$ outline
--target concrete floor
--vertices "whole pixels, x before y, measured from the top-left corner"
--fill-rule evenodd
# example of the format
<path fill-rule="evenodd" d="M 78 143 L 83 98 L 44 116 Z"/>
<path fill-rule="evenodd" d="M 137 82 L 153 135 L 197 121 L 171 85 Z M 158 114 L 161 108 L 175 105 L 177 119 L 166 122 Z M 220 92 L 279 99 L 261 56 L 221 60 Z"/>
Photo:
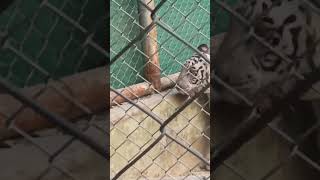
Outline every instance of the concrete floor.
<path fill-rule="evenodd" d="M 111 142 L 111 174 L 112 176 L 118 172 L 131 160 L 139 154 L 160 135 L 159 128 L 159 124 L 154 120 L 138 109 L 130 104 L 125 103 L 118 107 L 111 108 L 111 130 L 110 134 Z M 187 179 L 202 179 L 209 176 L 209 172 L 202 172 L 207 176 L 197 176 L 192 173 L 202 171 L 197 167 L 202 161 L 184 148 L 165 136 L 145 155 L 140 159 L 120 177 L 121 180 L 136 179 L 158 179 L 163 176 L 170 175 L 167 179 L 181 179 L 188 177 Z M 168 125 L 167 132 L 182 142 L 208 159 L 209 144 L 209 140 L 204 137 L 203 132 L 209 125 L 208 116 L 198 104 L 192 103 L 171 122 Z M 149 109 L 160 118 L 164 120 L 171 116 L 182 103 L 187 99 L 170 90 L 161 94 L 156 94 L 146 97 L 140 98 L 138 104 L 143 107 Z"/>

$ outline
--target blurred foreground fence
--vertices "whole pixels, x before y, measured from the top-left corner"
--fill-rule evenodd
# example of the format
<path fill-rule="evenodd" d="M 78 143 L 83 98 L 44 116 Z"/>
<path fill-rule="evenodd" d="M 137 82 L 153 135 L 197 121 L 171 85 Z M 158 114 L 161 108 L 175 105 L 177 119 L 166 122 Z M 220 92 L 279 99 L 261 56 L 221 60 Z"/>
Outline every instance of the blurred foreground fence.
<path fill-rule="evenodd" d="M 214 104 L 213 110 L 215 123 L 214 124 L 214 143 L 211 156 L 213 165 L 212 169 L 214 173 L 215 178 L 220 180 L 229 179 L 242 180 L 246 179 L 267 180 L 282 180 L 319 179 L 320 175 L 319 138 L 319 83 L 319 66 L 314 71 L 303 75 L 297 72 L 293 72 L 299 80 L 297 86 L 284 97 L 280 99 L 272 99 L 269 97 L 264 97 L 272 102 L 272 106 L 263 113 L 259 112 L 254 99 L 249 99 L 235 89 L 227 85 L 227 83 L 221 80 L 217 73 L 214 77 L 215 82 L 228 89 L 230 93 L 242 100 L 248 105 L 249 111 L 240 106 L 231 106 L 219 105 Z M 215 17 L 219 17 L 219 13 L 227 14 L 248 28 L 248 34 L 243 33 L 237 36 L 250 39 L 279 57 L 283 61 L 290 63 L 297 61 L 286 56 L 283 52 L 276 50 L 266 41 L 253 31 L 249 31 L 256 28 L 254 23 L 250 22 L 245 18 L 234 10 L 233 5 L 230 1 L 217 0 L 213 3 L 215 11 L 211 14 Z M 319 13 L 319 7 L 316 1 L 301 0 L 300 2 L 304 5 L 309 13 Z M 218 25 L 219 19 L 212 26 Z M 303 96 L 306 92 L 310 92 L 307 96 Z M 228 52 L 233 52 L 231 47 Z M 234 48 L 239 47 L 235 44 Z M 279 119 L 280 114 L 283 116 Z M 271 37 L 263 37 L 267 39 Z"/>
<path fill-rule="evenodd" d="M 1 1 L 0 28 L 0 85 L 1 89 L 0 100 L 0 138 L 3 146 L 0 150 L 0 154 L 2 161 L 0 179 L 94 179 L 106 177 L 108 170 L 105 161 L 109 158 L 106 137 L 107 139 L 106 119 L 97 113 L 106 112 L 106 71 L 104 66 L 108 57 L 105 42 L 106 7 L 103 1 L 95 1 L 83 0 L 79 1 L 69 0 L 60 1 L 48 0 L 39 1 L 35 0 L 25 1 L 19 0 Z M 95 162 L 95 169 L 85 168 L 93 161 Z M 56 127 L 58 131 L 43 130 L 48 127 Z M 26 142 L 27 145 L 19 143 L 21 141 Z"/>

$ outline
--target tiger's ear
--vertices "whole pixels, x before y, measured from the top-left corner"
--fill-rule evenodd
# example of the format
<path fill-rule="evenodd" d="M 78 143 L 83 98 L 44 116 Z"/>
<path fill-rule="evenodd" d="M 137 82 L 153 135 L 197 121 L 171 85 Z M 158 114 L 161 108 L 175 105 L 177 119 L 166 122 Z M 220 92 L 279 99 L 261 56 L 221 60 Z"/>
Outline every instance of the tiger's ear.
<path fill-rule="evenodd" d="M 197 49 L 202 52 L 207 53 L 209 53 L 209 48 L 207 44 L 203 44 L 199 45 Z"/>

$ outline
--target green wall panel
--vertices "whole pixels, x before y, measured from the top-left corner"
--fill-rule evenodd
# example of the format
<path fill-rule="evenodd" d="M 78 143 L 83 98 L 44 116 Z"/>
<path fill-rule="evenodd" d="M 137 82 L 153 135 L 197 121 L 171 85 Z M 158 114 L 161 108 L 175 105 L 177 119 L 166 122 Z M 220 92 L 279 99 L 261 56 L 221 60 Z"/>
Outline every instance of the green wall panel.
<path fill-rule="evenodd" d="M 203 43 L 209 44 L 210 34 L 210 4 L 210 0 L 169 0 L 164 3 L 156 14 L 160 21 L 166 25 L 174 34 L 172 34 L 160 26 L 157 26 L 158 38 L 157 38 L 160 57 L 161 76 L 167 76 L 177 72 L 181 69 L 181 64 L 185 62 L 187 58 L 191 56 L 194 51 L 188 47 L 185 43 L 191 44 L 194 48 Z M 116 55 L 136 37 L 142 29 L 139 24 L 137 0 L 111 0 L 111 23 L 110 27 L 111 31 L 111 59 Z M 120 88 L 145 81 L 143 74 L 143 70 L 145 63 L 144 55 L 141 49 L 140 41 L 129 48 L 111 67 L 111 86 L 114 88 Z M 213 34 L 215 34 L 226 31 L 228 27 L 229 18 L 227 13 L 215 4 L 213 4 L 217 19 L 214 29 Z M 231 5 L 235 4 L 235 0 L 225 1 Z M 157 6 L 161 0 L 155 0 Z"/>
<path fill-rule="evenodd" d="M 106 63 L 106 57 L 99 51 L 89 46 L 83 46 L 84 42 L 90 33 L 95 33 L 93 38 L 99 46 L 105 47 L 105 22 L 107 17 L 103 1 L 83 1 L 75 0 L 63 1 L 49 0 L 50 5 L 57 9 L 59 13 L 55 12 L 46 5 L 40 6 L 40 1 L 36 0 L 16 0 L 4 11 L 0 14 L 0 33 L 9 32 L 5 39 L 10 48 L 5 46 L 0 49 L 0 75 L 6 78 L 13 83 L 21 87 L 41 83 L 47 80 L 46 76 L 27 63 L 26 60 L 31 62 L 42 68 L 50 74 L 54 79 L 100 66 Z M 65 16 L 85 28 L 87 32 L 82 31 L 74 25 L 68 22 Z"/>

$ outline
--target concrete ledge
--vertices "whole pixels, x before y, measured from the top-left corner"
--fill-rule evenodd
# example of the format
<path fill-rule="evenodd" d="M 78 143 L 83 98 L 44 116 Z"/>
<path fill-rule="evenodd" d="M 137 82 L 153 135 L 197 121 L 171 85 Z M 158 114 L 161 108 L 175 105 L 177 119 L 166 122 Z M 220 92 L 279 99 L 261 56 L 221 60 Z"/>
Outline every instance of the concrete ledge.
<path fill-rule="evenodd" d="M 125 103 L 120 106 L 111 109 L 111 133 L 110 131 L 111 146 L 110 150 L 111 154 L 111 175 L 113 176 L 130 161 L 150 145 L 160 134 L 158 130 L 160 126 L 157 122 L 130 104 Z M 156 178 L 168 175 L 176 177 L 190 175 L 190 171 L 199 171 L 197 167 L 201 161 L 181 146 L 165 136 L 159 143 L 132 167 L 121 176 L 121 179 L 134 179 L 138 177 Z M 175 137 L 180 140 L 186 145 L 197 151 L 209 160 L 209 141 L 205 134 L 209 134 L 209 116 L 204 111 L 199 104 L 195 103 L 191 104 L 168 125 L 168 132 Z M 179 95 L 174 91 L 169 91 L 164 92 L 139 99 L 136 103 L 147 109 L 148 108 L 159 117 L 164 120 L 171 116 L 175 111 L 184 101 L 186 97 Z"/>

